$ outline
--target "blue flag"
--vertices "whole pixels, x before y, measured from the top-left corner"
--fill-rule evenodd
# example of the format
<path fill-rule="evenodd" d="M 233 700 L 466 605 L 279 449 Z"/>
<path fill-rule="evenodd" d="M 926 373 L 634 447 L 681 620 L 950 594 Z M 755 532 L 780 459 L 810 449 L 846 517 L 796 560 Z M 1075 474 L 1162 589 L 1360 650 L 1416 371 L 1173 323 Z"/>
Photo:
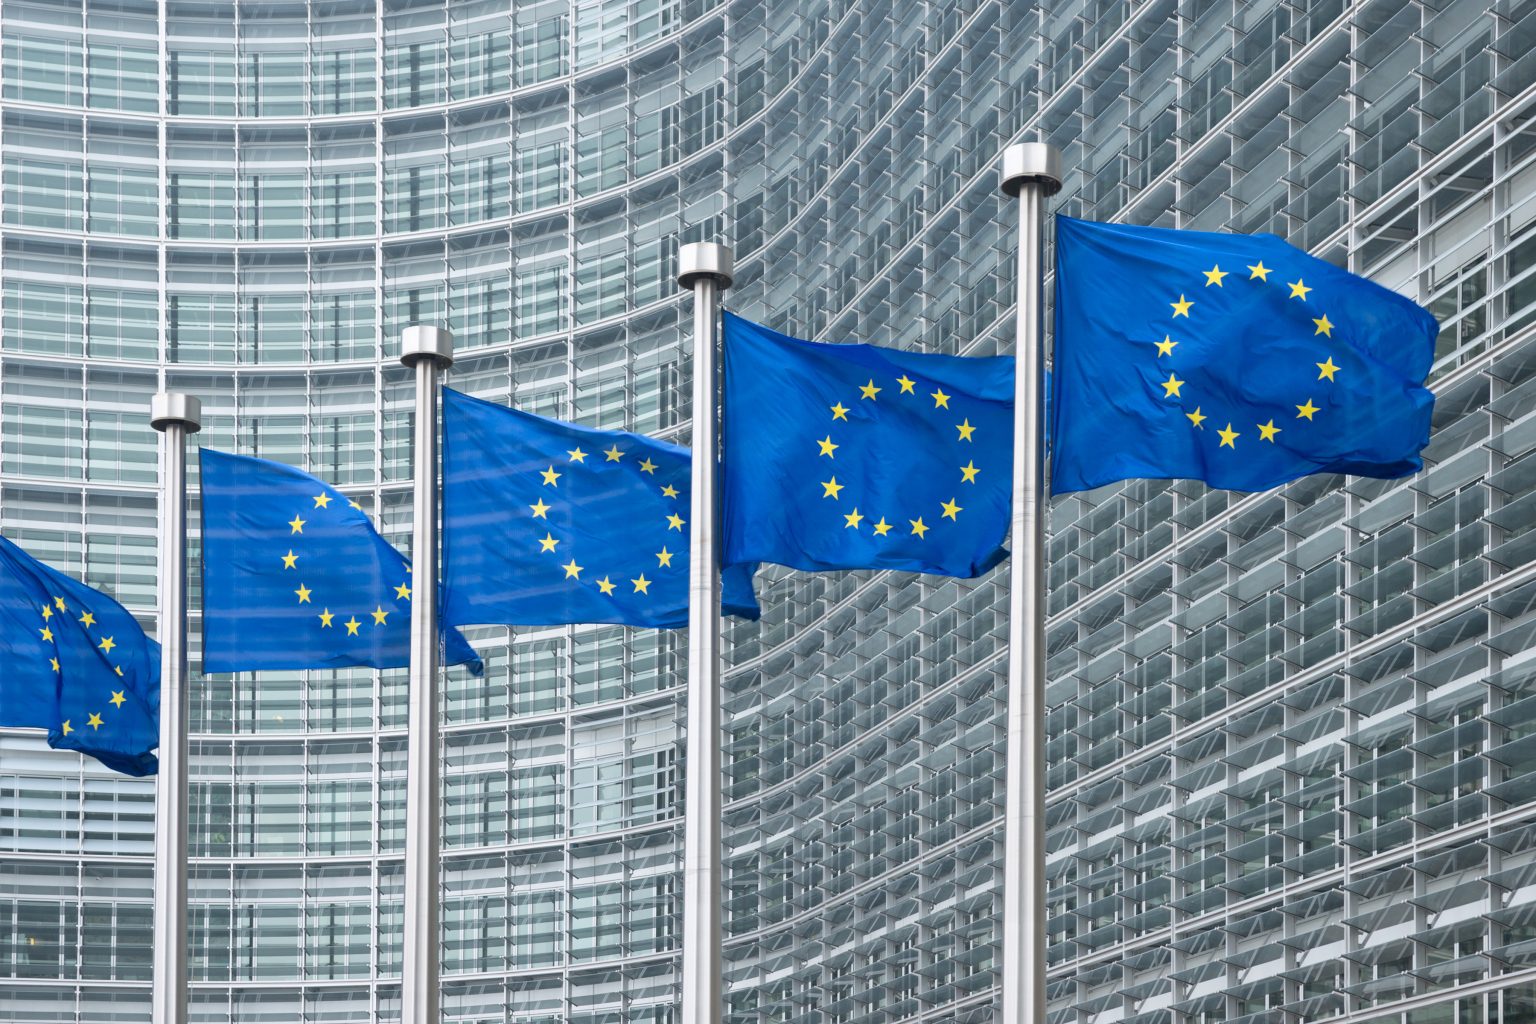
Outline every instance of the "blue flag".
<path fill-rule="evenodd" d="M 40 563 L 9 541 L 0 537 L 0 726 L 47 728 L 49 746 L 87 753 L 113 770 L 132 776 L 147 776 L 156 773 L 159 736 L 160 646 L 148 637 L 131 614 L 110 597 Z"/>
<path fill-rule="evenodd" d="M 906 352 L 864 344 L 830 345 L 796 340 L 728 313 L 725 317 L 723 424 L 723 559 L 728 563 L 767 561 L 807 570 L 898 569 L 960 577 L 979 576 L 1006 557 L 1001 545 L 1010 525 L 1014 363 L 1008 357 L 964 357 Z"/>
<path fill-rule="evenodd" d="M 1429 432 L 1434 395 L 1422 386 L 1431 365 L 1438 328 L 1432 316 L 1412 301 L 1267 235 L 1244 236 L 1096 223 L 1058 216 L 1051 486 L 1056 493 L 1082 490 L 1129 478 L 1190 478 L 1224 489 L 1261 491 L 1316 472 L 1392 478 L 1417 472 Z"/>
<path fill-rule="evenodd" d="M 690 451 L 637 434 L 592 429 L 521 412 L 444 389 L 443 541 L 446 591 L 444 621 L 451 624 L 549 625 L 571 623 L 613 623 L 646 627 L 686 627 L 688 618 Z M 723 573 L 723 607 L 728 614 L 758 618 L 749 566 Z"/>
<path fill-rule="evenodd" d="M 296 468 L 268 460 L 201 449 L 204 673 L 275 669 L 328 669 L 355 666 L 391 668 L 409 665 L 410 602 L 417 586 L 407 560 L 380 536 L 363 510 L 334 488 Z M 447 631 L 447 664 L 470 663 L 478 673 L 480 660 L 457 630 Z"/>

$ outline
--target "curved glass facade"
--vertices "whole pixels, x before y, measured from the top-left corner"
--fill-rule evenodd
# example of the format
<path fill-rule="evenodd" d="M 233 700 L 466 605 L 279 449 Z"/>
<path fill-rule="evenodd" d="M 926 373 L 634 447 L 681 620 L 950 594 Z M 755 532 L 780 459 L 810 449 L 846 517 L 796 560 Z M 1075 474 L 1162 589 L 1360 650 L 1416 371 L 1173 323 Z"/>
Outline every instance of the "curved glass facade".
<path fill-rule="evenodd" d="M 1066 3 L 692 0 L 312 0 L 5 0 L 0 5 L 0 524 L 10 538 L 154 619 L 155 436 L 145 424 L 148 393 L 166 386 L 204 399 L 204 444 L 298 463 L 346 489 L 408 550 L 410 382 L 392 354 L 403 325 L 439 322 L 456 334 L 454 387 L 547 414 L 686 440 L 688 306 L 671 278 L 679 241 L 728 241 L 738 254 L 731 308 L 799 335 L 979 353 L 1011 350 L 1015 220 L 996 190 L 995 157 L 1009 140 L 1042 136 L 1062 148 L 1068 177 L 1056 207 L 1075 216 L 1277 234 L 1429 303 L 1445 325 L 1433 382 L 1441 396 L 1427 472 L 1397 483 L 1318 477 L 1254 497 L 1141 481 L 1056 501 L 1050 521 L 1052 1024 L 1525 1021 L 1536 1011 L 1536 698 L 1536 5 L 1529 0 L 1072 0 Z M 725 981 L 732 1024 L 991 1021 L 997 996 L 1005 581 L 765 572 L 763 623 L 728 626 Z M 612 1024 L 676 1020 L 682 634 L 581 627 L 475 633 L 489 674 L 445 682 L 444 1010 L 452 1022 Z M 193 679 L 192 1020 L 358 1022 L 398 1018 L 405 673 L 350 671 Z M 10 730 L 0 735 L 0 1021 L 148 1021 L 152 789 Z"/>

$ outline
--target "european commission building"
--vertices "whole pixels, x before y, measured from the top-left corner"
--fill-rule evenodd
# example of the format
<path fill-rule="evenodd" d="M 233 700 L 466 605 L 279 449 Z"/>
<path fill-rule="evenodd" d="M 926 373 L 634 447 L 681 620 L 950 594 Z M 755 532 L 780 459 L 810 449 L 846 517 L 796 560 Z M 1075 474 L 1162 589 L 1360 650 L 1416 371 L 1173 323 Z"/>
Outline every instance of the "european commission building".
<path fill-rule="evenodd" d="M 1455 1024 L 1536 1020 L 1536 2 L 1526 0 L 1066 0 L 1037 7 L 1013 0 L 386 0 L 3 0 L 0 520 L 4 535 L 154 620 L 156 452 L 146 396 L 163 386 L 202 398 L 205 445 L 298 463 L 342 488 L 408 547 L 411 381 L 395 357 L 403 326 L 438 323 L 455 333 L 454 387 L 545 414 L 687 441 L 689 302 L 672 279 L 680 241 L 725 241 L 738 255 L 729 308 L 792 334 L 970 354 L 1012 351 L 1016 214 L 998 192 L 996 158 L 1009 141 L 1041 138 L 1062 148 L 1066 182 L 1052 208 L 1099 220 L 1278 235 L 1428 304 L 1443 325 L 1431 382 L 1439 397 L 1425 472 L 1398 482 L 1317 476 L 1256 496 L 1143 480 L 1054 501 L 1049 518 L 1050 1024 Z M 998 1003 L 1006 572 L 961 582 L 886 573 L 762 572 L 763 622 L 730 624 L 725 703 L 725 980 L 731 1024 L 990 1023 Z M 678 1018 L 682 632 L 564 627 L 473 632 L 488 674 L 449 670 L 444 686 L 444 1013 L 463 1024 L 674 1022 Z M 192 680 L 191 1015 L 196 1022 L 365 1022 L 399 1017 L 403 879 L 405 672 L 362 670 L 198 677 Z M 153 789 L 11 729 L 0 736 L 0 1021 L 149 1021 Z"/>

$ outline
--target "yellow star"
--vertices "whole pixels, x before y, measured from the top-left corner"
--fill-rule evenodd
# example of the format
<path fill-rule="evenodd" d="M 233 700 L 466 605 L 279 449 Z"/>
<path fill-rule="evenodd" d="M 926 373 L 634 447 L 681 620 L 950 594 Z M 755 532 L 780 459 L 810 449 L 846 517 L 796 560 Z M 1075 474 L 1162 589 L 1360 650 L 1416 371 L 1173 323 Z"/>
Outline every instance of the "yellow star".
<path fill-rule="evenodd" d="M 555 551 L 556 545 L 560 542 L 556 539 L 551 534 L 547 533 L 544 538 L 539 539 L 541 553 Z"/>
<path fill-rule="evenodd" d="M 639 466 L 642 472 L 654 475 L 657 465 L 647 457 Z"/>
<path fill-rule="evenodd" d="M 98 731 L 102 724 L 104 724 L 102 719 L 98 713 L 90 713 L 88 720 L 88 725 Z"/>
<path fill-rule="evenodd" d="M 1310 397 L 1305 404 L 1296 406 L 1298 410 L 1298 418 L 1304 418 L 1312 421 L 1315 412 L 1320 411 L 1320 407 L 1313 406 Z"/>
<path fill-rule="evenodd" d="M 1165 335 L 1163 341 L 1154 343 L 1158 350 L 1158 356 L 1159 358 L 1165 355 L 1171 355 L 1173 349 L 1178 343 L 1171 340 L 1171 336 Z"/>
<path fill-rule="evenodd" d="M 355 500 L 349 500 L 349 506 L 354 509 L 359 510 L 363 510 L 363 506 Z"/>
<path fill-rule="evenodd" d="M 570 562 L 561 566 L 564 570 L 566 579 L 575 578 L 579 580 L 579 574 L 584 567 L 577 564 L 574 558 Z"/>
<path fill-rule="evenodd" d="M 297 556 L 290 549 L 286 555 L 281 556 L 285 569 L 292 569 L 296 567 Z"/>
<path fill-rule="evenodd" d="M 1314 364 L 1319 368 L 1319 379 L 1327 379 L 1334 382 L 1334 374 L 1340 367 L 1334 364 L 1330 356 L 1326 362 Z"/>
<path fill-rule="evenodd" d="M 1235 448 L 1235 439 L 1241 435 L 1231 429 L 1230 422 L 1225 429 L 1217 431 L 1221 438 L 1219 447 L 1223 446 Z"/>
<path fill-rule="evenodd" d="M 623 453 L 619 450 L 616 444 L 611 448 L 604 451 L 605 461 L 615 462 L 619 462 Z"/>
<path fill-rule="evenodd" d="M 332 498 L 329 494 L 322 494 L 314 497 L 315 507 L 320 508 L 327 508 Z"/>
<path fill-rule="evenodd" d="M 1183 316 L 1189 318 L 1189 310 L 1193 305 L 1192 301 L 1188 300 L 1181 294 L 1180 300 L 1171 304 L 1174 310 L 1173 317 Z"/>
<path fill-rule="evenodd" d="M 842 420 L 847 421 L 846 414 L 848 410 L 840 402 L 831 407 L 834 420 Z"/>
<path fill-rule="evenodd" d="M 679 493 L 675 487 L 670 485 L 666 485 L 661 489 L 663 496 L 670 498 L 677 498 Z"/>
<path fill-rule="evenodd" d="M 914 390 L 915 381 L 908 378 L 904 374 L 897 379 L 900 386 L 900 393 L 915 393 Z"/>
<path fill-rule="evenodd" d="M 96 622 L 94 615 L 88 611 L 85 611 L 79 620 L 82 624 L 88 628 L 94 626 Z"/>
<path fill-rule="evenodd" d="M 1192 413 L 1185 413 L 1186 417 L 1190 419 L 1194 427 L 1198 429 L 1203 429 L 1202 422 L 1209 417 L 1202 414 L 1200 409 L 1197 405 L 1197 409 Z"/>
<path fill-rule="evenodd" d="M 122 704 L 126 702 L 126 698 L 123 691 L 112 691 L 112 696 L 109 702 L 116 707 L 120 708 Z"/>
<path fill-rule="evenodd" d="M 974 483 L 979 470 L 974 464 L 972 459 L 967 466 L 959 468 L 963 478 L 962 482 Z"/>
<path fill-rule="evenodd" d="M 69 735 L 73 730 L 70 720 L 65 720 L 62 724 L 62 731 L 65 736 Z"/>
<path fill-rule="evenodd" d="M 579 447 L 568 451 L 569 459 L 573 462 L 580 463 L 584 463 L 587 454 Z"/>
<path fill-rule="evenodd" d="M 292 534 L 302 534 L 305 521 L 297 515 L 295 519 L 289 522 Z"/>
<path fill-rule="evenodd" d="M 840 446 L 832 442 L 829 434 L 826 438 L 817 442 L 820 447 L 820 454 L 835 459 L 834 450 Z"/>
<path fill-rule="evenodd" d="M 834 475 L 829 481 L 820 483 L 824 490 L 823 498 L 831 498 L 835 500 L 839 500 L 839 492 L 845 486 L 838 483 Z"/>
<path fill-rule="evenodd" d="M 1331 330 L 1334 325 L 1332 325 L 1325 313 L 1321 318 L 1314 318 L 1313 321 L 1316 326 L 1315 336 L 1320 334 L 1331 338 Z"/>
<path fill-rule="evenodd" d="M 56 596 L 54 600 L 55 606 L 59 611 L 66 611 L 67 609 L 64 598 Z"/>
<path fill-rule="evenodd" d="M 1265 267 L 1261 261 L 1254 265 L 1248 265 L 1247 268 L 1251 271 L 1250 280 L 1257 279 L 1263 281 L 1267 281 L 1267 275 L 1270 271 L 1270 268 Z"/>
<path fill-rule="evenodd" d="M 550 466 L 544 471 L 540 472 L 544 485 L 557 486 L 556 481 L 561 475 Z"/>
<path fill-rule="evenodd" d="M 45 604 L 42 608 L 41 613 L 45 621 L 45 622 L 51 619 L 53 612 L 51 606 Z"/>
<path fill-rule="evenodd" d="M 957 521 L 957 514 L 964 509 L 957 504 L 953 497 L 947 502 L 940 504 L 943 509 L 943 517 L 947 517 Z"/>
<path fill-rule="evenodd" d="M 318 615 L 321 621 L 322 628 L 330 628 L 335 614 L 330 612 L 328 608 Z"/>
<path fill-rule="evenodd" d="M 544 503 L 540 497 L 536 504 L 529 506 L 536 518 L 547 518 L 547 512 L 552 506 Z"/>
<path fill-rule="evenodd" d="M 99 645 L 99 646 L 102 651 L 108 653 L 116 646 L 114 639 L 111 637 L 105 637 Z"/>
<path fill-rule="evenodd" d="M 873 525 L 873 529 L 876 535 L 880 536 L 884 536 L 889 533 L 893 526 L 887 523 L 882 516 L 877 523 Z"/>
<path fill-rule="evenodd" d="M 634 592 L 647 593 L 651 581 L 646 578 L 643 573 L 639 577 L 631 580 L 634 587 Z"/>
<path fill-rule="evenodd" d="M 670 567 L 672 558 L 674 557 L 674 553 L 670 552 L 664 545 L 662 551 L 655 553 L 658 560 L 659 567 Z"/>
<path fill-rule="evenodd" d="M 411 597 L 411 588 L 407 585 L 403 583 L 395 587 L 397 601 L 402 599 L 409 600 Z"/>
<path fill-rule="evenodd" d="M 674 529 L 681 532 L 685 522 L 682 518 L 674 513 L 667 516 L 670 529 Z"/>
<path fill-rule="evenodd" d="M 958 440 L 963 441 L 972 441 L 975 428 L 969 423 L 968 418 L 961 424 L 955 426 L 959 433 Z"/>
<path fill-rule="evenodd" d="M 863 399 L 875 400 L 877 394 L 884 389 L 874 386 L 872 377 L 867 384 L 860 387 Z"/>
<path fill-rule="evenodd" d="M 602 594 L 606 595 L 610 595 L 614 592 L 615 586 L 610 580 L 607 576 L 595 582 Z"/>
<path fill-rule="evenodd" d="M 358 628 L 361 624 L 354 616 L 344 623 L 348 635 L 358 635 Z"/>
<path fill-rule="evenodd" d="M 300 603 L 310 603 L 311 590 L 301 584 L 301 587 L 295 591 Z"/>
<path fill-rule="evenodd" d="M 114 671 L 117 676 L 122 677 L 124 672 L 120 666 L 114 666 Z"/>
<path fill-rule="evenodd" d="M 917 520 L 908 520 L 912 528 L 911 533 L 918 536 L 921 540 L 929 528 L 924 523 L 920 516 Z"/>
<path fill-rule="evenodd" d="M 1304 285 L 1303 280 L 1299 278 L 1297 282 L 1292 283 L 1288 283 L 1290 290 L 1290 297 L 1299 298 L 1305 300 L 1307 293 L 1314 289 Z"/>
<path fill-rule="evenodd" d="M 54 636 L 51 631 L 51 628 L 45 626 L 40 630 L 41 638 L 47 642 L 51 642 L 54 640 Z"/>
<path fill-rule="evenodd" d="M 1280 428 L 1275 427 L 1271 418 L 1269 422 L 1257 425 L 1261 435 L 1261 439 L 1273 443 L 1275 435 L 1280 432 Z"/>
<path fill-rule="evenodd" d="M 1208 271 L 1202 272 L 1206 278 L 1206 287 L 1213 285 L 1222 286 L 1222 280 L 1229 272 L 1220 271 L 1219 265 L 1213 265 L 1212 269 Z"/>
<path fill-rule="evenodd" d="M 1179 389 L 1185 382 L 1177 378 L 1175 374 L 1170 373 L 1170 378 L 1165 382 L 1161 382 L 1161 386 L 1165 388 L 1165 397 L 1181 397 Z"/>
<path fill-rule="evenodd" d="M 844 516 L 846 523 L 846 528 L 852 528 L 857 529 L 860 523 L 865 517 L 855 508 L 852 513 L 846 514 Z"/>
<path fill-rule="evenodd" d="M 53 658 L 50 658 L 50 663 L 53 671 L 58 672 L 60 671 L 60 667 L 57 657 Z"/>
<path fill-rule="evenodd" d="M 948 400 L 951 397 L 939 389 L 931 394 L 935 402 L 935 408 L 943 407 L 948 409 Z"/>

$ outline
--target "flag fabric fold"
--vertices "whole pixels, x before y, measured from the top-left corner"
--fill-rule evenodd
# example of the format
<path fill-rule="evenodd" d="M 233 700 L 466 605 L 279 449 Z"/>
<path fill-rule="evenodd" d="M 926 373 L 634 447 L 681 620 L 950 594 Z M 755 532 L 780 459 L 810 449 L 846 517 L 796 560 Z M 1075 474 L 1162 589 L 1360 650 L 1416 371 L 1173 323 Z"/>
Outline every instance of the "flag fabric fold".
<path fill-rule="evenodd" d="M 363 509 L 332 486 L 294 467 L 264 459 L 201 449 L 204 672 L 354 667 L 394 668 L 409 665 L 411 601 L 418 584 L 405 557 L 380 536 Z M 446 664 L 468 663 L 478 673 L 481 661 L 457 630 L 446 631 Z"/>
<path fill-rule="evenodd" d="M 1428 440 L 1434 395 L 1424 387 L 1439 328 L 1429 312 L 1405 297 L 1299 250 L 1276 236 L 1223 234 L 1098 223 L 1059 216 L 1056 221 L 1056 325 L 1053 362 L 1052 491 L 1061 494 L 1132 478 L 1188 478 L 1226 489 L 1257 492 L 1317 472 L 1388 478 L 1408 475 L 1423 467 L 1420 452 Z"/>
<path fill-rule="evenodd" d="M 959 577 L 980 576 L 1004 558 L 1011 503 L 1014 367 L 1010 357 L 969 357 L 907 352 L 866 344 L 821 344 L 799 340 L 725 313 L 722 482 L 723 558 L 727 564 L 762 561 L 808 570 L 897 569 Z"/>
<path fill-rule="evenodd" d="M 131 614 L 114 599 L 39 562 L 10 541 L 0 538 L 0 699 L 0 726 L 47 728 L 50 747 L 84 752 L 119 773 L 143 777 L 156 773 L 159 738 L 160 646 L 148 637 Z"/>
<path fill-rule="evenodd" d="M 443 405 L 444 431 L 443 554 L 445 587 L 444 621 L 450 624 L 552 625 L 570 623 L 609 623 L 645 627 L 684 627 L 688 619 L 690 451 L 640 434 L 584 427 L 511 409 L 445 388 Z M 749 565 L 726 570 L 722 579 L 724 612 L 741 617 L 758 618 Z"/>

